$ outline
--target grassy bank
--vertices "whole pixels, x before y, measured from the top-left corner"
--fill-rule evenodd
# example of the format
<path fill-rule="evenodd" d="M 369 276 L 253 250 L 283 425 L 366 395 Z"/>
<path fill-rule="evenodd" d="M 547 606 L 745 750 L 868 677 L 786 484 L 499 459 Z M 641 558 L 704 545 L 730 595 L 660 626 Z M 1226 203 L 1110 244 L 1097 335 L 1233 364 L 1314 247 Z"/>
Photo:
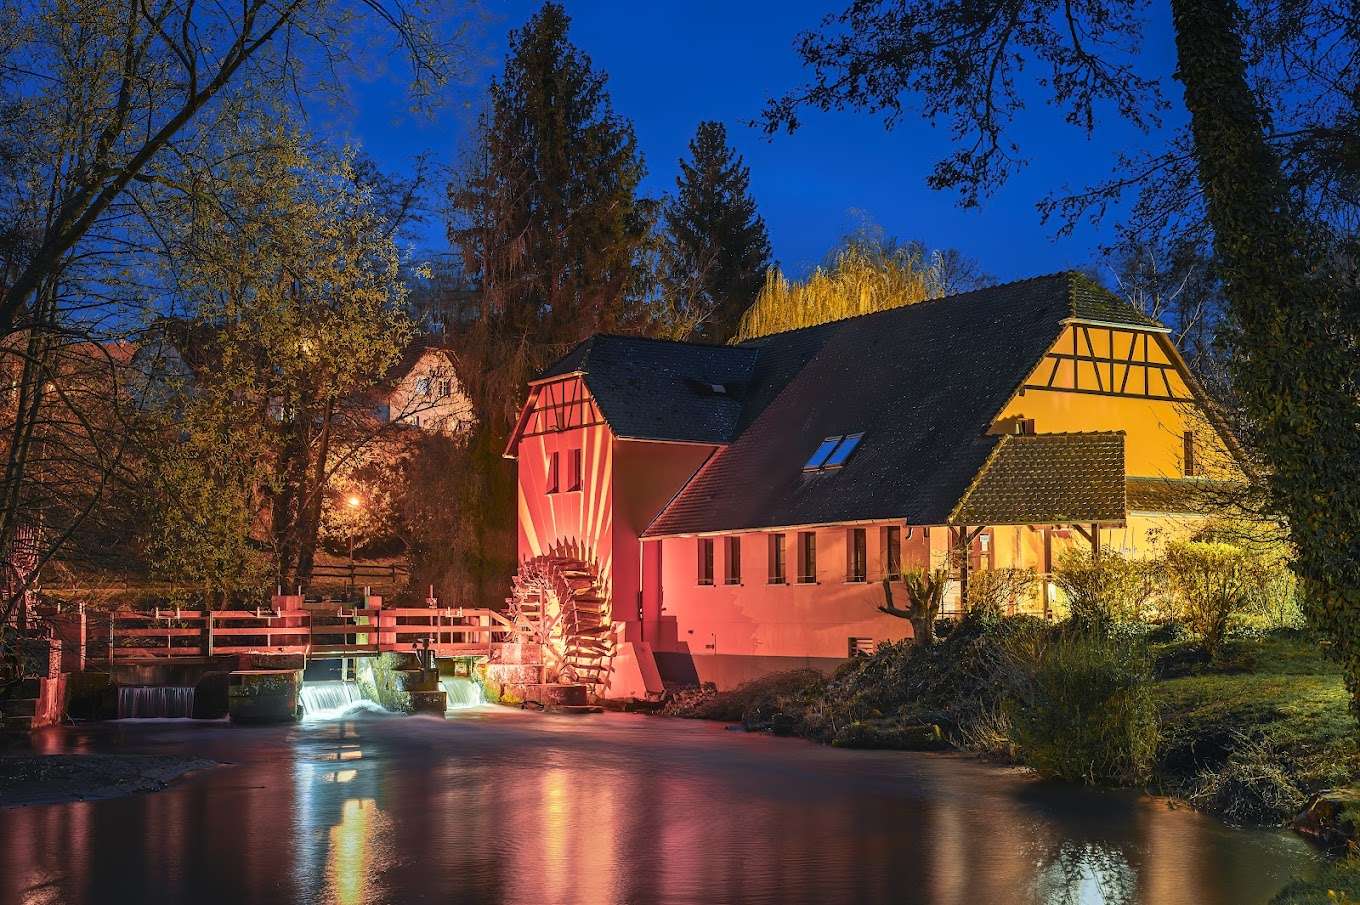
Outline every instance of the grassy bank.
<path fill-rule="evenodd" d="M 1298 631 L 1235 635 L 1227 640 L 1217 661 L 1211 664 L 1196 641 L 1175 630 L 1131 630 L 1090 651 L 1069 645 L 1054 669 L 1066 688 L 1055 692 L 1036 679 L 1034 661 L 1051 657 L 1062 631 L 1031 619 L 1005 619 L 988 623 L 966 623 L 932 648 L 888 644 L 873 656 L 849 662 L 830 678 L 808 670 L 777 674 L 723 694 L 705 688 L 677 695 L 665 711 L 671 715 L 743 722 L 749 729 L 801 736 L 844 747 L 919 749 L 945 746 L 972 751 L 1091 782 L 1134 785 L 1180 797 L 1239 825 L 1279 825 L 1294 816 L 1314 792 L 1349 787 L 1360 781 L 1360 744 L 1338 668 L 1322 655 L 1315 641 Z M 1132 748 L 1129 758 L 1081 764 L 1083 756 L 1099 761 L 1107 748 Z M 1114 700 L 1140 715 L 1109 723 Z M 1039 713 L 1058 727 L 1045 735 Z M 1102 663 L 1113 655 L 1122 662 Z"/>

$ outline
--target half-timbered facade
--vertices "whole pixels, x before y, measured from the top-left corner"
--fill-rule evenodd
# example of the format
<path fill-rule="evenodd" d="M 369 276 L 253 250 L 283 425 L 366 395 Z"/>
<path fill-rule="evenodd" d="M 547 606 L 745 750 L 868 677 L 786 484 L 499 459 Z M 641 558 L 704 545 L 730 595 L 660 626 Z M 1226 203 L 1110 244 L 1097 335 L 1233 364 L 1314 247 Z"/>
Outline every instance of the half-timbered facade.
<path fill-rule="evenodd" d="M 909 623 L 881 613 L 881 580 L 909 568 L 958 563 L 948 606 L 956 610 L 968 578 L 978 570 L 1019 567 L 1047 575 L 1063 548 L 1077 544 L 1142 556 L 1201 519 L 1196 491 L 1235 474 L 1229 439 L 1207 414 L 1201 394 L 1164 327 L 1077 273 L 1042 277 L 721 347 L 602 335 L 585 341 L 536 380 L 506 454 L 518 459 L 520 558 L 565 561 L 600 578 L 615 626 L 615 693 L 633 693 L 662 679 L 732 685 L 766 672 L 804 665 L 827 668 L 880 642 L 910 635 Z M 1016 603 L 1043 615 L 1059 602 L 1047 581 L 1035 599 Z"/>

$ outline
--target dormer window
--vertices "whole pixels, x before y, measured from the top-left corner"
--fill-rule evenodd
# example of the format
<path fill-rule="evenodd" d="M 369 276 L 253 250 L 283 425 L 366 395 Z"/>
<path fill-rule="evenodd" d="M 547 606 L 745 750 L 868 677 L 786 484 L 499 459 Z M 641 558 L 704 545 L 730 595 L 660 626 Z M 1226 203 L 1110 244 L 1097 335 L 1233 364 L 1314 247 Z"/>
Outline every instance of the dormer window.
<path fill-rule="evenodd" d="M 837 435 L 825 438 L 804 466 L 803 472 L 818 472 L 842 467 L 857 448 L 864 434 L 861 432 L 847 435 Z"/>

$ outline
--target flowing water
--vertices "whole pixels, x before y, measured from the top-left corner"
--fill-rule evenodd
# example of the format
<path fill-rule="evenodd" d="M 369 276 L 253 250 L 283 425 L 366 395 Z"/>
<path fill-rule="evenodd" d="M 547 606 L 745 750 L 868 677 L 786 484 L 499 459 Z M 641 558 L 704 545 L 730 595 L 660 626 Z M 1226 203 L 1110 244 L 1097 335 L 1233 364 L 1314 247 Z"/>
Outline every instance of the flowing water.
<path fill-rule="evenodd" d="M 248 727 L 198 721 L 96 724 L 39 731 L 25 743 L 44 753 L 102 751 L 202 756 L 224 763 L 150 795 L 0 810 L 0 904 L 339 905 L 446 903 L 887 903 L 944 905 L 1134 903 L 1153 905 L 1265 905 L 1291 876 L 1313 871 L 1313 855 L 1301 839 L 1282 831 L 1240 831 L 1157 798 L 1053 784 L 959 755 L 853 751 L 725 730 L 721 725 L 620 714 L 568 716 L 485 707 L 452 711 L 449 717 L 358 717 L 277 727 Z"/>
<path fill-rule="evenodd" d="M 195 689 L 191 686 L 123 686 L 118 688 L 117 719 L 192 718 Z"/>
<path fill-rule="evenodd" d="M 340 718 L 356 710 L 375 708 L 381 710 L 379 706 L 365 699 L 358 684 L 352 681 L 321 681 L 317 682 L 304 682 L 301 687 L 301 700 L 304 720 L 331 720 Z"/>
<path fill-rule="evenodd" d="M 440 686 L 446 693 L 447 698 L 446 703 L 447 708 L 451 710 L 477 706 L 485 702 L 481 685 L 471 678 L 461 677 L 442 677 L 440 681 Z"/>

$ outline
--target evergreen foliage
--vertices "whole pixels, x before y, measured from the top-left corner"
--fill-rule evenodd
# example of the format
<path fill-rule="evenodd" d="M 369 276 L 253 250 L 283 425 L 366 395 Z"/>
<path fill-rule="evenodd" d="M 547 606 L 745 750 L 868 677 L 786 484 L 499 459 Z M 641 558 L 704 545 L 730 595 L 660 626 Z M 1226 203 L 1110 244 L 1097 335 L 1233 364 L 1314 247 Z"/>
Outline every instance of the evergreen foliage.
<path fill-rule="evenodd" d="M 515 486 L 513 468 L 501 457 L 530 376 L 593 332 L 625 329 L 642 322 L 643 259 L 649 217 L 634 195 L 644 171 L 631 124 L 612 110 L 604 76 L 568 38 L 569 18 L 560 5 L 548 2 L 521 28 L 512 32 L 503 73 L 491 85 L 489 110 L 481 119 L 478 143 L 466 169 L 448 188 L 453 216 L 448 233 L 463 257 L 465 274 L 479 289 L 466 323 L 449 325 L 478 424 L 470 443 L 461 499 L 460 529 L 452 540 L 460 556 L 464 584 L 456 590 L 460 599 L 491 605 L 503 599 L 515 567 Z"/>
<path fill-rule="evenodd" d="M 735 334 L 741 315 L 754 299 L 763 282 L 771 260 L 771 248 L 763 219 L 759 215 L 749 187 L 749 169 L 727 141 L 725 128 L 720 122 L 702 121 L 689 145 L 690 161 L 681 159 L 676 196 L 663 207 L 669 253 L 662 291 L 680 297 L 699 323 L 698 334 L 709 341 L 723 342 Z"/>

